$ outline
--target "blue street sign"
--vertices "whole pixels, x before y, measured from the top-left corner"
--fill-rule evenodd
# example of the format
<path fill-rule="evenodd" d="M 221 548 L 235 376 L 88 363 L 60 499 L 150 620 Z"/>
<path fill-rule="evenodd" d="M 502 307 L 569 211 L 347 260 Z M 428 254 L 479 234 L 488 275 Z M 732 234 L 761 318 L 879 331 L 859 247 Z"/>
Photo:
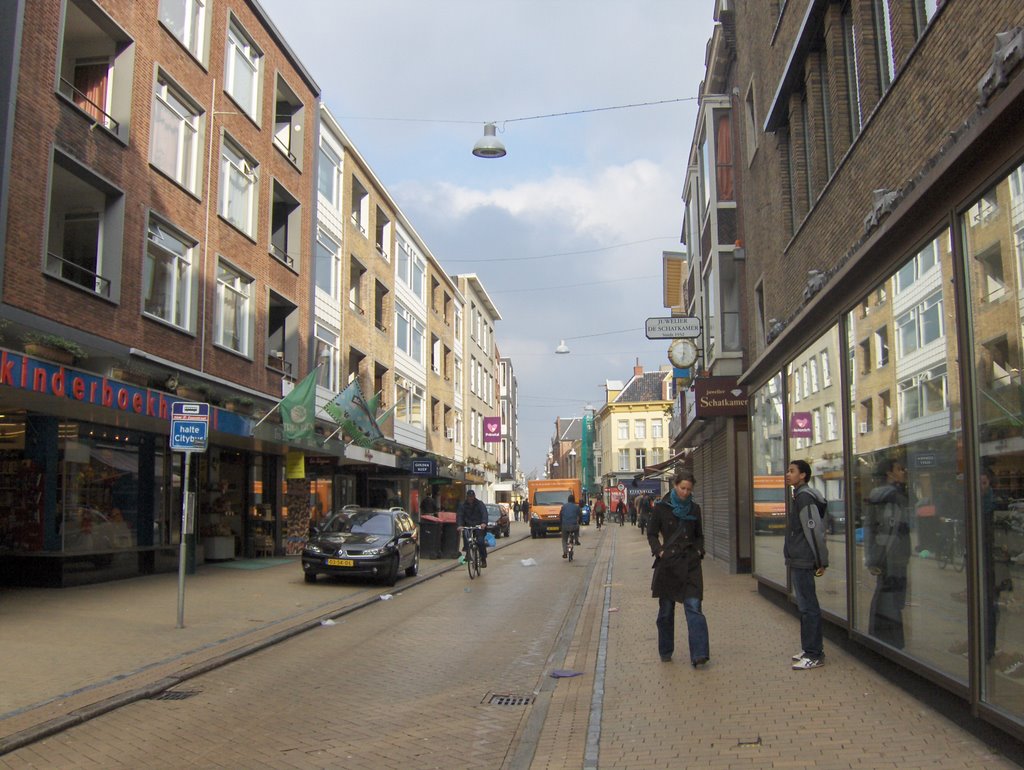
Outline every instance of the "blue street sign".
<path fill-rule="evenodd" d="M 210 406 L 206 403 L 182 402 L 174 402 L 172 406 L 170 440 L 170 447 L 171 451 L 196 452 L 204 452 L 207 447 Z"/>

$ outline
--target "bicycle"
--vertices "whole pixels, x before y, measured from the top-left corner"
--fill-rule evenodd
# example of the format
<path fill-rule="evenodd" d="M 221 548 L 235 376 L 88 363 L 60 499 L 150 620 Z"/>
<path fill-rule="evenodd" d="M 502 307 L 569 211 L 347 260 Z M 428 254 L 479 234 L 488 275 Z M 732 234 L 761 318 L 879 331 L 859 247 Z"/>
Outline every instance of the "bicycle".
<path fill-rule="evenodd" d="M 962 572 L 966 566 L 967 552 L 966 545 L 963 541 L 962 522 L 956 518 L 940 518 L 944 526 L 944 533 L 937 554 L 940 569 L 945 569 L 948 564 L 952 563 L 956 572 Z"/>
<path fill-rule="evenodd" d="M 473 579 L 481 574 L 480 558 L 479 547 L 476 533 L 487 528 L 482 525 L 476 525 L 471 527 L 464 527 L 462 531 L 465 550 L 465 561 L 470 579 Z"/>
<path fill-rule="evenodd" d="M 570 536 L 567 543 L 567 558 L 569 562 L 572 562 L 574 557 L 574 546 L 575 538 L 570 531 Z"/>

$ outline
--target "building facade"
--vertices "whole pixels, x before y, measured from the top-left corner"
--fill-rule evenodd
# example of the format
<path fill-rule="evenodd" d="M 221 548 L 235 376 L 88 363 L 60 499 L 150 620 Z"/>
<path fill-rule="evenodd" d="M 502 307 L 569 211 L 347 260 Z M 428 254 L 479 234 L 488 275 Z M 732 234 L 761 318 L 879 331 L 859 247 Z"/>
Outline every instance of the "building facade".
<path fill-rule="evenodd" d="M 1024 303 L 1024 10 L 1018 2 L 892 2 L 865 0 L 767 3 L 719 1 L 715 7 L 726 48 L 742 187 L 738 199 L 749 293 L 742 311 L 750 321 L 743 337 L 750 355 L 739 381 L 750 394 L 750 466 L 754 504 L 772 494 L 791 457 L 805 458 L 830 502 L 830 570 L 819 594 L 827 617 L 858 641 L 969 701 L 979 715 L 1019 737 L 1024 735 L 1021 632 L 1012 596 L 1023 548 L 1018 501 L 1024 493 L 1024 425 L 1019 374 L 1024 365 Z M 788 593 L 780 542 L 754 533 L 753 571 L 763 592 Z M 885 489 L 896 487 L 900 503 L 881 523 L 877 501 Z"/>

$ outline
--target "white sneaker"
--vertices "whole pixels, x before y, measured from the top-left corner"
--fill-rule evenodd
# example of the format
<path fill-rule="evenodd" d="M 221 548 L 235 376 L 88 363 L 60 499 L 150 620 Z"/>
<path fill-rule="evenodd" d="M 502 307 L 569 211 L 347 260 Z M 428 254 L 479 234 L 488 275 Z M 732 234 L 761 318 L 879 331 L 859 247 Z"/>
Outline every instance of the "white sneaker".
<path fill-rule="evenodd" d="M 824 660 L 804 657 L 793 663 L 792 668 L 794 670 L 805 670 L 820 667 L 824 665 Z"/>
<path fill-rule="evenodd" d="M 806 657 L 806 653 L 802 650 L 794 655 L 790 658 L 795 662 L 803 659 Z"/>

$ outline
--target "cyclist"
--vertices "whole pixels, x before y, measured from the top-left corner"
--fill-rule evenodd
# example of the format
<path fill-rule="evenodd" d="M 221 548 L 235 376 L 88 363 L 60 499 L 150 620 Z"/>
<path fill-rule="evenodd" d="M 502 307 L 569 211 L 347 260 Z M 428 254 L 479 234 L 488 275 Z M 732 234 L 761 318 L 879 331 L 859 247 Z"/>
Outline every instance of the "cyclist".
<path fill-rule="evenodd" d="M 606 508 L 604 501 L 600 498 L 598 498 L 592 508 L 595 517 L 596 529 L 600 529 L 603 525 L 605 516 Z"/>
<path fill-rule="evenodd" d="M 458 507 L 456 514 L 456 523 L 460 533 L 464 527 L 469 527 L 488 524 L 488 517 L 487 510 L 484 504 L 476 498 L 475 491 L 471 489 L 466 492 L 465 500 Z M 482 528 L 475 531 L 480 557 L 481 567 L 487 567 L 486 529 Z"/>
<path fill-rule="evenodd" d="M 568 559 L 568 544 L 571 537 L 575 544 L 579 544 L 579 537 L 580 523 L 582 516 L 581 510 L 575 501 L 574 495 L 570 492 L 567 502 L 563 504 L 560 510 L 561 536 L 563 553 L 562 558 Z"/>
<path fill-rule="evenodd" d="M 626 513 L 626 507 L 624 503 L 620 497 L 615 508 L 615 512 L 617 516 L 617 519 L 620 526 L 624 525 Z"/>

